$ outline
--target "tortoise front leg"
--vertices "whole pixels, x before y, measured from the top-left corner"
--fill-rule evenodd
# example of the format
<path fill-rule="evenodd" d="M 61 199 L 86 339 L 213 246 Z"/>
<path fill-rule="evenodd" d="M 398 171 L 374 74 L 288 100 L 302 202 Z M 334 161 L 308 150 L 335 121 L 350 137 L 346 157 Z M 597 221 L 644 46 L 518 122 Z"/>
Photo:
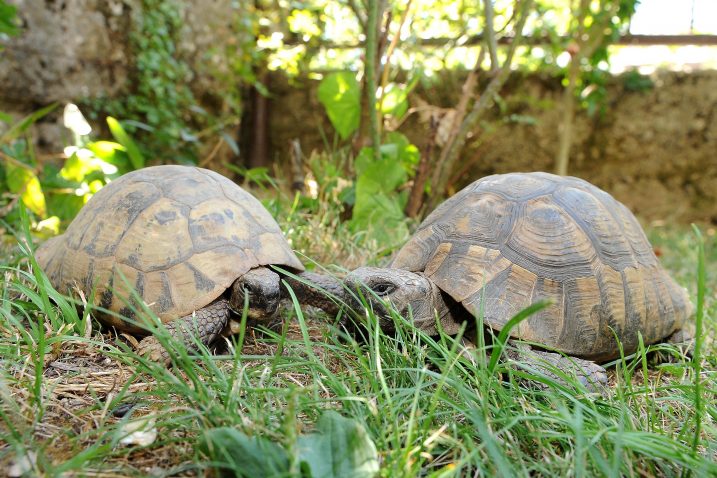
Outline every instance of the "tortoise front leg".
<path fill-rule="evenodd" d="M 166 324 L 166 328 L 172 339 L 181 342 L 189 351 L 196 351 L 196 340 L 206 345 L 212 342 L 222 331 L 229 319 L 230 311 L 227 299 L 218 299 L 191 315 L 177 319 Z M 168 364 L 170 360 L 169 354 L 155 336 L 148 336 L 141 340 L 138 347 L 138 353 L 154 361 Z"/>
<path fill-rule="evenodd" d="M 522 364 L 545 375 L 558 383 L 569 385 L 563 377 L 556 373 L 556 369 L 570 377 L 576 377 L 590 392 L 602 392 L 608 383 L 606 370 L 595 362 L 574 357 L 566 357 L 560 354 L 533 349 L 525 344 L 510 341 L 511 346 L 506 349 L 506 355 L 519 366 Z"/>

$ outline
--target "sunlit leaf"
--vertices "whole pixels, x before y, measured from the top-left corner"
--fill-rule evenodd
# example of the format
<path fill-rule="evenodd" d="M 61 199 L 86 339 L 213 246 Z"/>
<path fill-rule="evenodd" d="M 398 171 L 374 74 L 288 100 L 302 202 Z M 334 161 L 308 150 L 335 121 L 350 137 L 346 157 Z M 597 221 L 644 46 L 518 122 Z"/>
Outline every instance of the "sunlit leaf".
<path fill-rule="evenodd" d="M 127 149 L 119 143 L 110 141 L 101 141 L 92 142 L 87 144 L 86 148 L 93 152 L 96 157 L 108 163 L 113 165 L 117 168 L 120 175 L 132 171 L 134 168 L 127 153 Z"/>
<path fill-rule="evenodd" d="M 89 184 L 88 183 L 89 191 L 93 194 L 97 192 L 103 187 L 104 187 L 104 183 L 102 181 L 98 180 L 93 180 Z"/>
<path fill-rule="evenodd" d="M 81 158 L 78 154 L 74 153 L 66 160 L 63 167 L 60 171 L 60 175 L 65 179 L 72 181 L 81 182 L 91 172 L 97 170 L 86 158 Z"/>
<path fill-rule="evenodd" d="M 359 127 L 360 113 L 360 87 L 354 72 L 338 72 L 327 75 L 320 83 L 318 89 L 318 97 L 325 109 L 332 124 L 342 139 L 346 139 Z"/>
<path fill-rule="evenodd" d="M 126 151 L 126 148 L 119 143 L 115 142 L 101 140 L 87 144 L 86 147 L 92 151 L 98 158 L 102 159 L 111 163 L 111 159 L 113 158 L 117 151 Z"/>
<path fill-rule="evenodd" d="M 107 123 L 113 136 L 126 150 L 133 168 L 135 169 L 141 169 L 145 163 L 144 158 L 139 149 L 135 143 L 126 132 L 119 122 L 119 121 L 112 117 L 107 116 Z"/>
<path fill-rule="evenodd" d="M 417 146 L 411 143 L 407 137 L 398 132 L 390 132 L 386 138 L 386 142 L 381 147 L 381 155 L 384 156 L 392 152 L 394 160 L 400 162 L 403 167 L 409 175 L 412 175 L 414 170 L 420 159 L 420 152 Z"/>
<path fill-rule="evenodd" d="M 404 116 L 408 109 L 408 92 L 406 87 L 392 83 L 391 82 L 387 87 L 381 103 L 381 111 L 384 115 L 391 116 L 395 118 L 400 118 Z"/>
<path fill-rule="evenodd" d="M 59 234 L 60 224 L 60 218 L 57 216 L 52 216 L 37 223 L 35 229 L 39 232 L 43 234 L 50 234 L 55 235 Z"/>
<path fill-rule="evenodd" d="M 10 191 L 19 195 L 25 206 L 37 215 L 44 218 L 47 212 L 45 198 L 39 180 L 32 170 L 28 168 L 8 164 L 6 168 L 6 180 Z"/>

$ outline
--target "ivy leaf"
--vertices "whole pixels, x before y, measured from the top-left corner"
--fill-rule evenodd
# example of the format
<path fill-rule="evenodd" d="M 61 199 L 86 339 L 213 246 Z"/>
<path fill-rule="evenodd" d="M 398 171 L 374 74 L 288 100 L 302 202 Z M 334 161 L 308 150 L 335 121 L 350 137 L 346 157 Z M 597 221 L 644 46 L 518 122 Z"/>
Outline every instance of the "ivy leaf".
<path fill-rule="evenodd" d="M 38 178 L 31 169 L 10 164 L 7 164 L 6 171 L 6 180 L 9 190 L 14 193 L 19 194 L 21 199 L 25 206 L 38 216 L 44 218 L 47 212 L 45 197 Z"/>
<path fill-rule="evenodd" d="M 112 117 L 108 116 L 106 121 L 113 136 L 126 150 L 133 168 L 136 170 L 144 167 L 145 162 L 144 158 L 136 144 L 126 132 L 118 120 Z"/>
<path fill-rule="evenodd" d="M 316 432 L 298 438 L 298 453 L 303 465 L 307 465 L 313 478 L 371 478 L 379 472 L 378 454 L 375 446 L 362 425 L 355 420 L 346 418 L 333 411 L 325 411 L 316 425 Z"/>
<path fill-rule="evenodd" d="M 324 107 L 332 124 L 342 139 L 347 139 L 359 127 L 360 113 L 360 87 L 354 72 L 335 72 L 323 78 L 318 88 L 318 98 Z"/>

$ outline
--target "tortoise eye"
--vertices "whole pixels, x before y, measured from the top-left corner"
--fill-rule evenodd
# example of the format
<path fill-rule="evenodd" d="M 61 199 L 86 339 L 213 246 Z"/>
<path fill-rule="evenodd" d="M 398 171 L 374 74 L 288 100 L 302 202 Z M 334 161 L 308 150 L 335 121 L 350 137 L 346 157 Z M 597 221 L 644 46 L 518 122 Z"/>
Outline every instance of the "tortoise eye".
<path fill-rule="evenodd" d="M 395 289 L 394 285 L 389 283 L 380 283 L 371 288 L 377 295 L 382 296 L 388 295 L 390 293 Z"/>

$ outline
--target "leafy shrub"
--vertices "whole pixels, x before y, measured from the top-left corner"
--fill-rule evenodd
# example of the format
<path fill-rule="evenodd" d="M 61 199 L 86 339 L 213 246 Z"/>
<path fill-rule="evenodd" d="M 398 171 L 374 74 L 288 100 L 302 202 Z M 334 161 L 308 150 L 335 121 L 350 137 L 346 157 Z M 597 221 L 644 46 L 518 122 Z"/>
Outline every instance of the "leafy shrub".
<path fill-rule="evenodd" d="M 351 228 L 354 232 L 365 231 L 364 238 L 388 245 L 401 243 L 408 235 L 404 212 L 409 192 L 402 188 L 414 175 L 419 159 L 419 151 L 403 134 L 391 132 L 385 135 L 384 142 L 379 148 L 379 156 L 376 160 L 372 147 L 363 147 L 354 160 L 355 183 L 349 194 L 344 195 L 344 199 L 352 208 Z M 341 138 L 345 140 L 351 137 L 360 126 L 360 86 L 355 73 L 347 71 L 329 74 L 320 83 L 317 94 L 332 124 Z M 377 109 L 383 115 L 400 118 L 408 111 L 407 92 L 412 87 L 390 83 Z"/>

